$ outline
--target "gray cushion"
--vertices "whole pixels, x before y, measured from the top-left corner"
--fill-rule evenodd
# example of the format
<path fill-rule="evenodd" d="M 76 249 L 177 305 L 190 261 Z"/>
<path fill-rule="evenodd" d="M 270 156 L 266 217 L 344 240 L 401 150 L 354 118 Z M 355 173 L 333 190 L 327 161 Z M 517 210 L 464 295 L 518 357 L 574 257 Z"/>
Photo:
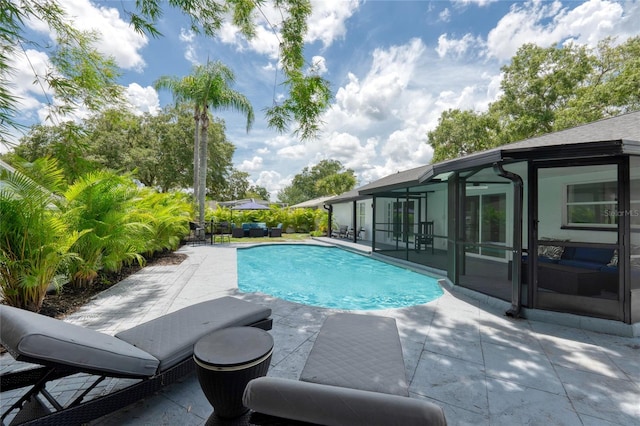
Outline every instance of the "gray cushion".
<path fill-rule="evenodd" d="M 338 387 L 271 377 L 263 377 L 249 381 L 243 396 L 243 404 L 256 412 L 289 419 L 332 426 L 381 426 L 446 425 L 446 420 L 442 408 L 430 402 L 401 396 Z"/>
<path fill-rule="evenodd" d="M 156 357 L 160 362 L 159 370 L 163 371 L 192 355 L 194 344 L 202 337 L 218 329 L 234 326 L 244 326 L 268 318 L 271 313 L 271 309 L 232 297 L 227 296 L 193 305 L 184 308 L 118 333 L 116 337 L 133 345 Z"/>
<path fill-rule="evenodd" d="M 25 356 L 27 360 L 34 362 L 62 364 L 76 368 L 80 371 L 91 372 L 98 371 L 118 375 L 141 377 L 149 377 L 155 374 L 159 363 L 157 359 L 148 353 L 112 336 L 28 311 L 8 306 L 0 306 L 0 341 L 18 360 Z"/>
<path fill-rule="evenodd" d="M 377 392 L 408 396 L 408 388 L 401 344 L 395 319 L 377 316 L 340 313 L 327 317 L 319 333 L 300 376 L 300 380 L 311 382 Z"/>

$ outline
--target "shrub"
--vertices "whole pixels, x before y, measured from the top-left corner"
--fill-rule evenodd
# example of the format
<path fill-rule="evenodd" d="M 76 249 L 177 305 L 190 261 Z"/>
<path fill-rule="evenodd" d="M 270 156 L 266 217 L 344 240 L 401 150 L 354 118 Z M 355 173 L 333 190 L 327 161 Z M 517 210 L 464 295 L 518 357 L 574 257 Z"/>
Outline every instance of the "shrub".
<path fill-rule="evenodd" d="M 40 159 L 32 163 L 24 163 L 18 166 L 19 170 L 12 173 L 4 169 L 0 175 L 0 219 L 3 223 L 0 227 L 0 285 L 6 304 L 33 311 L 39 311 L 49 286 L 57 283 L 57 274 L 66 263 L 76 257 L 69 249 L 84 233 L 71 230 L 62 218 L 58 206 L 64 201 L 55 193 L 64 187 L 63 174 L 53 159 Z"/>

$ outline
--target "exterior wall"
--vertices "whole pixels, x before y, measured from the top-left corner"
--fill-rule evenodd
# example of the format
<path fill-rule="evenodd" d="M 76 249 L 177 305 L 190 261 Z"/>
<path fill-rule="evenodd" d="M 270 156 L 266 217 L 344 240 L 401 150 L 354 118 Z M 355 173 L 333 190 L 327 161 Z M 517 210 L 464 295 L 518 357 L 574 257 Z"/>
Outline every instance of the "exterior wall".
<path fill-rule="evenodd" d="M 569 168 L 566 175 L 545 177 L 539 179 L 539 189 L 538 199 L 539 207 L 538 217 L 540 225 L 538 232 L 539 239 L 550 238 L 561 240 L 580 241 L 614 244 L 617 240 L 617 230 L 605 231 L 598 231 L 567 229 L 563 229 L 563 218 L 567 184 L 573 184 L 612 181 L 618 180 L 615 170 L 602 171 L 599 165 L 592 168 L 588 167 L 583 171 L 594 170 L 590 173 L 570 174 Z M 543 170 L 539 175 L 543 176 Z"/>
<path fill-rule="evenodd" d="M 427 216 L 426 220 L 434 222 L 434 234 L 441 237 L 436 237 L 434 240 L 434 249 L 446 250 L 447 248 L 448 216 L 448 194 L 446 185 L 438 185 L 439 189 L 427 195 Z"/>
<path fill-rule="evenodd" d="M 352 228 L 353 214 L 353 202 L 349 202 L 345 203 L 333 204 L 333 218 L 334 224 L 338 226 L 342 226 L 346 225 Z"/>
<path fill-rule="evenodd" d="M 371 207 L 372 199 L 368 198 L 367 199 L 356 201 L 356 220 L 359 220 L 359 205 L 365 205 L 365 213 L 364 224 L 358 223 L 353 223 L 354 213 L 354 202 L 350 201 L 342 203 L 333 204 L 333 221 L 338 227 L 346 225 L 351 229 L 358 230 L 361 228 L 365 228 L 364 240 L 371 240 L 373 217 L 373 212 Z"/>

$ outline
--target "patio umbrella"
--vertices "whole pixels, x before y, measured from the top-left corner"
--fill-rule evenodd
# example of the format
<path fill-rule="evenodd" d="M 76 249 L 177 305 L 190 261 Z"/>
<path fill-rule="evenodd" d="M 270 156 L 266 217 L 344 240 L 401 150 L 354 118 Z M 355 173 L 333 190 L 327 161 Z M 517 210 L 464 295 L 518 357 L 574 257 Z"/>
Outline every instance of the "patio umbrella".
<path fill-rule="evenodd" d="M 252 200 L 252 201 L 247 202 L 236 206 L 231 208 L 231 219 L 233 222 L 233 210 L 267 210 L 271 209 L 267 206 L 257 203 Z"/>

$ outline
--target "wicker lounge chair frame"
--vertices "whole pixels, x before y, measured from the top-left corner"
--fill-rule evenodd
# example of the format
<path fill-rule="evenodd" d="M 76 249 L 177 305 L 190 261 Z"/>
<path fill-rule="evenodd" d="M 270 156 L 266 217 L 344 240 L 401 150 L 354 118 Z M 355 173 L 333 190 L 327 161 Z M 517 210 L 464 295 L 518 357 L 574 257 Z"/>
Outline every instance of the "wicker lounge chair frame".
<path fill-rule="evenodd" d="M 26 388 L 25 392 L 1 415 L 2 425 L 9 415 L 17 411 L 10 424 L 47 425 L 79 425 L 125 407 L 136 401 L 151 395 L 167 385 L 175 382 L 194 371 L 195 367 L 192 354 L 194 344 L 202 336 L 202 327 L 186 340 L 193 340 L 189 350 L 180 352 L 181 360 L 159 360 L 156 373 L 146 375 L 138 373 L 116 372 L 106 368 L 107 372 L 92 365 L 85 368 L 31 356 L 12 344 L 3 334 L 12 332 L 3 319 L 0 324 L 3 332 L 0 336 L 3 344 L 16 360 L 40 365 L 40 367 L 0 374 L 0 389 L 2 393 Z M 225 297 L 197 304 L 201 310 L 227 303 L 246 308 L 253 311 L 239 318 L 211 325 L 211 330 L 207 330 L 205 334 L 224 327 L 236 325 L 252 326 L 267 330 L 272 328 L 271 310 L 252 303 L 231 297 Z M 79 373 L 87 373 L 95 376 L 90 385 L 71 401 L 64 405 L 57 401 L 45 387 L 52 381 Z M 126 346 L 126 337 L 134 345 L 146 338 L 153 340 L 159 336 L 152 336 L 155 322 L 155 330 L 162 330 L 162 321 L 173 318 L 180 320 L 181 313 L 186 313 L 190 306 L 120 333 L 112 338 L 117 340 L 121 333 Z M 105 379 L 118 377 L 136 379 L 137 381 L 122 389 L 84 401 L 90 392 Z M 0 312 L 16 308 L 2 306 Z M 75 329 L 82 328 L 59 321 L 70 327 Z M 100 332 L 88 330 L 98 336 L 103 336 Z M 25 311 L 26 316 L 33 315 L 41 315 Z M 199 327 L 186 328 L 182 335 L 190 329 L 194 330 Z M 48 407 L 41 398 L 47 399 Z M 47 317 L 47 321 L 58 321 Z M 250 304 L 260 309 L 253 309 Z M 210 321 L 199 321 L 204 324 Z"/>

